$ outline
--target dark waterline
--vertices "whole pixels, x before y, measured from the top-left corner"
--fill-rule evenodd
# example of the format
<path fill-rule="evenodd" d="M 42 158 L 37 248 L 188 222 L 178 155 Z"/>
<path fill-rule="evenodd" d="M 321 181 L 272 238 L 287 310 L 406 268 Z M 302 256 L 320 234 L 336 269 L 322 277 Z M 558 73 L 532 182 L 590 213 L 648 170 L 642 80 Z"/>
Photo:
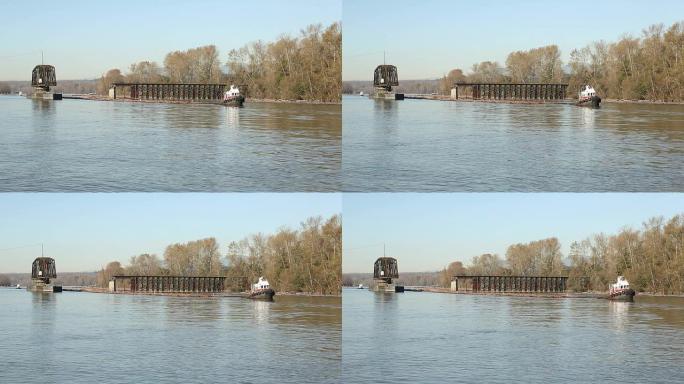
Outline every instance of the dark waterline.
<path fill-rule="evenodd" d="M 684 191 L 684 105 L 668 105 L 604 104 L 600 110 L 558 104 L 526 105 L 419 100 L 383 101 L 347 95 L 343 100 L 343 146 L 342 175 L 344 191 L 506 192 L 510 191 L 567 192 L 632 192 Z"/>
<path fill-rule="evenodd" d="M 0 288 L 0 329 L 2 333 L 0 345 L 0 381 L 4 383 L 110 383 L 153 382 L 206 383 L 213 382 L 236 383 L 339 383 L 341 353 L 341 298 L 278 297 L 275 302 L 255 301 L 237 298 L 191 298 L 117 295 L 82 293 L 41 294 L 19 290 Z"/>
<path fill-rule="evenodd" d="M 571 299 L 525 298 L 425 293 L 378 294 L 365 290 L 345 289 L 343 293 L 343 333 L 342 382 L 357 383 L 389 383 L 406 382 L 439 383 L 455 382 L 464 383 L 558 383 L 562 382 L 681 383 L 684 372 L 684 298 L 638 297 L 634 303 L 615 302 L 601 299 Z"/>
<path fill-rule="evenodd" d="M 213 105 L 184 105 L 66 100 L 54 102 L 36 101 L 20 97 L 1 96 L 0 104 L 0 191 L 34 191 L 115 192 L 119 191 L 212 192 L 290 191 L 295 192 L 340 191 L 339 173 L 341 165 L 341 107 L 337 105 L 313 105 L 262 103 L 249 103 L 243 108 L 229 108 Z"/>

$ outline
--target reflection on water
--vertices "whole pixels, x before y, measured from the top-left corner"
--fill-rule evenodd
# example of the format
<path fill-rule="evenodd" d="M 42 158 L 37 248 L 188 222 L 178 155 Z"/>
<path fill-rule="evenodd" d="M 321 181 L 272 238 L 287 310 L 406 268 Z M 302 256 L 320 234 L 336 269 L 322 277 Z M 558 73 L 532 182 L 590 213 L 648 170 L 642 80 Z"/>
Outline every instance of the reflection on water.
<path fill-rule="evenodd" d="M 0 288 L 0 328 L 3 332 L 0 347 L 0 381 L 9 383 L 82 382 L 117 382 L 124 369 L 128 382 L 217 382 L 246 383 L 339 383 L 341 353 L 341 298 L 314 298 L 278 297 L 275 302 L 261 302 L 237 298 L 196 298 L 136 295 L 116 295 L 66 292 L 59 294 L 34 294 L 21 290 Z"/>
<path fill-rule="evenodd" d="M 600 110 L 559 104 L 531 105 L 421 100 L 388 101 L 367 99 L 359 97 L 344 97 L 343 102 L 344 115 L 342 177 L 344 191 L 479 191 L 490 192 L 516 191 L 579 192 L 606 191 L 681 191 L 684 187 L 684 167 L 679 166 L 684 160 L 684 105 L 605 104 Z"/>
<path fill-rule="evenodd" d="M 581 112 L 581 117 L 582 127 L 590 129 L 594 128 L 595 124 L 595 115 L 597 112 L 597 110 L 592 108 L 580 108 Z"/>
<path fill-rule="evenodd" d="M 39 113 L 41 118 L 45 118 L 50 117 L 54 114 L 56 110 L 55 106 L 55 102 L 50 100 L 36 99 L 28 99 L 31 103 L 32 109 L 35 113 Z"/>
<path fill-rule="evenodd" d="M 229 108 L 217 105 L 192 104 L 188 105 L 73 100 L 47 101 L 0 96 L 0 131 L 3 135 L 0 143 L 0 191 L 229 191 L 340 191 L 339 175 L 341 164 L 341 105 L 307 105 L 279 103 L 249 103 L 243 108 Z"/>
<path fill-rule="evenodd" d="M 253 305 L 254 320 L 259 324 L 262 324 L 269 321 L 271 313 L 270 313 L 272 301 L 252 300 L 251 304 Z"/>
<path fill-rule="evenodd" d="M 684 298 L 657 298 L 638 296 L 634 303 L 617 302 L 601 299 L 567 299 L 414 293 L 380 295 L 357 289 L 345 289 L 343 293 L 342 383 L 450 382 L 449 378 L 456 382 L 512 382 L 538 383 L 561 382 L 678 382 L 684 374 Z"/>
<path fill-rule="evenodd" d="M 240 108 L 234 107 L 228 107 L 226 113 L 227 111 L 227 126 L 230 128 L 238 128 L 240 125 Z"/>
<path fill-rule="evenodd" d="M 632 303 L 628 302 L 613 301 L 609 301 L 609 310 L 612 315 L 613 326 L 616 330 L 620 332 L 624 332 L 628 325 L 628 312 Z"/>

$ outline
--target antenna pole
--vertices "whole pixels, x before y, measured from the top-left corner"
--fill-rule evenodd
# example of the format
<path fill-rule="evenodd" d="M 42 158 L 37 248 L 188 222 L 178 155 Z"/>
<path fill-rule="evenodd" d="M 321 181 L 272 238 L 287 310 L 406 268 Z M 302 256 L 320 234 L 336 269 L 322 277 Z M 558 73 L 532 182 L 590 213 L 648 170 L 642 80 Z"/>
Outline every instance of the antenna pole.
<path fill-rule="evenodd" d="M 385 248 L 385 243 L 383 243 L 383 257 L 387 256 L 386 255 Z"/>
<path fill-rule="evenodd" d="M 41 49 L 41 65 L 44 65 L 44 61 L 43 52 Z"/>
<path fill-rule="evenodd" d="M 45 256 L 44 255 L 44 245 L 45 244 L 41 243 L 41 257 Z"/>

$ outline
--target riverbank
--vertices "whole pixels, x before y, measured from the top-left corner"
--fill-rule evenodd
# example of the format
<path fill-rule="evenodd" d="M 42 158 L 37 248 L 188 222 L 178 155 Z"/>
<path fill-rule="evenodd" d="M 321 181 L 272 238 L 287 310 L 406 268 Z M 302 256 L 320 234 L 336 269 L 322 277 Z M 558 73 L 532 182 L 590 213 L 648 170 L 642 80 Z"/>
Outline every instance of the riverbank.
<path fill-rule="evenodd" d="M 166 99 L 162 100 L 148 100 L 121 98 L 113 99 L 107 96 L 88 94 L 63 94 L 63 99 L 102 101 L 125 102 L 163 104 L 200 104 L 221 105 L 221 102 L 216 100 L 170 100 Z M 275 99 L 268 99 L 246 98 L 245 103 L 270 103 L 289 104 L 312 105 L 341 105 L 341 101 L 331 102 L 316 100 L 297 100 Z"/>
<path fill-rule="evenodd" d="M 494 296 L 503 296 L 526 297 L 579 298 L 605 298 L 608 292 L 596 292 L 592 291 L 586 292 L 483 292 L 461 291 L 451 291 L 450 288 L 430 287 L 421 287 L 422 292 L 469 295 Z M 637 292 L 636 296 L 679 298 L 684 298 L 684 294 L 667 294 L 647 292 Z"/>
<path fill-rule="evenodd" d="M 666 101 L 638 100 L 634 100 L 612 99 L 603 99 L 602 101 L 603 103 L 626 104 L 632 104 L 655 105 L 684 105 L 684 101 Z"/>
<path fill-rule="evenodd" d="M 68 291 L 96 293 L 117 294 L 140 295 L 170 296 L 179 297 L 243 297 L 249 292 L 221 292 L 217 293 L 205 292 L 192 292 L 188 293 L 176 292 L 110 292 L 108 288 L 96 287 L 69 287 Z M 325 294 L 306 292 L 276 292 L 276 296 L 316 297 L 341 297 L 341 294 Z"/>
<path fill-rule="evenodd" d="M 583 293 L 577 292 L 483 292 L 461 291 L 452 291 L 448 288 L 430 287 L 423 287 L 423 292 L 452 294 L 463 295 L 495 296 L 529 297 L 546 298 L 604 298 L 606 294 L 604 293 L 582 292 Z"/>
<path fill-rule="evenodd" d="M 510 104 L 573 104 L 577 102 L 577 98 L 569 98 L 557 100 L 529 100 L 507 99 L 480 99 L 464 98 L 454 99 L 447 95 L 419 94 L 412 94 L 406 93 L 404 95 L 405 99 L 427 100 L 446 101 L 471 102 L 503 103 Z M 684 101 L 641 100 L 613 99 L 607 98 L 602 99 L 602 103 L 623 104 L 659 105 L 684 105 Z M 359 95 L 345 94 L 345 96 L 357 96 Z M 368 97 L 364 95 L 359 97 Z"/>

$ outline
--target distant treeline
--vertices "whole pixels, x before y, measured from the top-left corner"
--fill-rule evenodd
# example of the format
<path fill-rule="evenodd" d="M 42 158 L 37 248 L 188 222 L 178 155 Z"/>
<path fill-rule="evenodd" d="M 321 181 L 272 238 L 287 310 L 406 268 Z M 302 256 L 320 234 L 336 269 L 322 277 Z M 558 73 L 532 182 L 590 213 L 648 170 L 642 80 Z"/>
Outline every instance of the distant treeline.
<path fill-rule="evenodd" d="M 113 82 L 186 83 L 229 83 L 244 86 L 247 95 L 254 98 L 339 102 L 341 89 L 341 29 L 339 23 L 334 23 L 324 29 L 322 25 L 310 25 L 297 37 L 283 36 L 273 42 L 256 41 L 238 49 L 231 50 L 225 62 L 221 61 L 217 48 L 213 45 L 204 46 L 182 51 L 175 51 L 167 54 L 162 66 L 155 62 L 143 61 L 131 65 L 128 72 L 124 74 L 120 69 L 110 69 L 99 81 L 97 92 L 105 95 Z"/>
<path fill-rule="evenodd" d="M 466 265 L 459 261 L 453 262 L 440 272 L 401 272 L 401 260 L 399 260 L 400 274 L 399 283 L 407 285 L 439 286 L 448 287 L 454 275 L 509 275 L 532 276 L 569 276 L 569 289 L 577 291 L 606 291 L 609 284 L 615 282 L 617 275 L 624 275 L 635 290 L 666 294 L 684 294 L 684 215 L 679 214 L 668 220 L 659 217 L 649 219 L 640 230 L 625 228 L 613 235 L 597 234 L 571 244 L 570 251 L 566 258 L 561 251 L 561 245 L 557 238 L 550 238 L 524 243 L 514 244 L 508 247 L 504 259 L 495 253 L 476 256 Z M 344 274 L 343 285 L 348 286 L 363 284 L 367 285 L 373 280 L 370 274 Z"/>
<path fill-rule="evenodd" d="M 516 83 L 551 82 L 568 82 L 571 95 L 575 95 L 583 84 L 591 84 L 603 97 L 617 99 L 661 101 L 684 101 L 684 22 L 678 22 L 666 29 L 662 24 L 651 26 L 643 31 L 641 37 L 624 36 L 617 42 L 609 43 L 602 41 L 594 42 L 583 48 L 572 50 L 568 65 L 569 73 L 564 72 L 559 50 L 556 44 L 529 50 L 510 53 L 503 68 L 496 62 L 486 61 L 473 66 L 470 74 L 466 75 L 459 69 L 452 70 L 442 80 L 441 91 L 447 94 L 454 81 L 481 82 L 512 82 Z"/>
<path fill-rule="evenodd" d="M 66 272 L 62 273 L 58 272 L 58 277 L 54 280 L 55 284 L 66 286 L 95 286 L 97 282 L 97 272 Z M 31 274 L 30 273 L 20 273 L 0 274 L 0 286 L 15 286 L 19 284 L 24 287 L 31 283 Z M 28 269 L 30 270 L 30 265 Z"/>
<path fill-rule="evenodd" d="M 620 230 L 616 235 L 597 234 L 581 241 L 572 243 L 566 264 L 557 238 L 551 238 L 509 246 L 504 259 L 495 254 L 486 254 L 474 257 L 467 267 L 460 262 L 454 262 L 442 271 L 441 282 L 442 286 L 448 286 L 452 276 L 460 274 L 482 275 L 569 276 L 570 289 L 581 291 L 589 290 L 598 291 L 607 291 L 608 284 L 614 282 L 618 275 L 625 276 L 635 290 L 666 294 L 677 294 L 684 293 L 684 215 L 677 215 L 666 221 L 662 218 L 652 218 L 643 224 L 641 231 L 628 228 Z"/>
<path fill-rule="evenodd" d="M 402 93 L 425 94 L 440 93 L 441 79 L 408 80 L 401 80 L 401 76 L 399 86 L 392 89 L 397 92 Z M 359 94 L 359 92 L 364 92 L 367 96 L 373 89 L 372 81 L 345 81 L 343 83 L 342 94 Z M 399 77 L 402 74 L 399 68 Z"/>
<path fill-rule="evenodd" d="M 323 294 L 339 294 L 341 282 L 341 218 L 336 215 L 324 221 L 321 217 L 309 218 L 296 230 L 284 228 L 271 235 L 258 233 L 230 243 L 226 254 L 222 254 L 215 238 L 208 238 L 167 246 L 162 259 L 153 254 L 144 254 L 132 257 L 126 267 L 118 261 L 111 262 L 98 273 L 97 284 L 105 288 L 113 275 L 172 275 L 195 276 L 227 276 L 229 288 L 236 291 L 245 290 L 261 276 L 265 276 L 277 291 Z"/>
<path fill-rule="evenodd" d="M 96 93 L 98 82 L 98 80 L 58 80 L 58 85 L 50 89 L 55 92 L 69 94 L 92 94 Z M 0 82 L 0 94 L 16 94 L 20 91 L 27 95 L 31 94 L 34 90 L 31 86 L 30 80 L 26 81 L 10 81 Z M 28 77 L 30 78 L 30 73 Z"/>
<path fill-rule="evenodd" d="M 645 29 L 640 37 L 623 36 L 618 42 L 609 43 L 602 41 L 594 42 L 583 48 L 572 50 L 567 66 L 563 63 L 558 46 L 552 45 L 509 53 L 504 66 L 495 61 L 485 61 L 473 65 L 468 73 L 461 69 L 453 69 L 440 79 L 435 81 L 425 80 L 417 82 L 423 87 L 409 90 L 396 88 L 398 92 L 415 93 L 437 93 L 448 95 L 455 82 L 540 83 L 568 82 L 570 95 L 575 97 L 583 84 L 591 84 L 602 97 L 614 99 L 684 102 L 684 22 L 678 22 L 666 29 L 661 23 Z M 372 87 L 371 81 L 363 82 L 344 82 L 344 93 L 369 92 Z M 409 81 L 401 80 L 401 67 L 399 67 L 400 87 Z M 369 79 L 373 72 L 369 68 Z"/>
<path fill-rule="evenodd" d="M 441 272 L 437 271 L 433 272 L 400 272 L 400 276 L 397 280 L 397 284 L 408 286 L 432 286 L 436 287 L 441 285 Z M 343 286 L 358 286 L 360 283 L 367 287 L 372 283 L 373 278 L 372 273 L 352 273 L 343 275 Z"/>

